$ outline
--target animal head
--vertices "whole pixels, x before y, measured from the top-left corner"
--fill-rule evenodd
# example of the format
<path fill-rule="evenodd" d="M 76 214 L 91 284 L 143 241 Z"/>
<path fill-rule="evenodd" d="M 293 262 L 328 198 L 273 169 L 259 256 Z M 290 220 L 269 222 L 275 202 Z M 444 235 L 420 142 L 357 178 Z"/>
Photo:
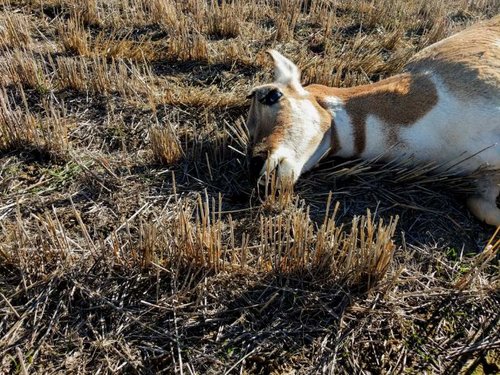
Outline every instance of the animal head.
<path fill-rule="evenodd" d="M 248 152 L 248 164 L 250 176 L 255 180 L 265 176 L 267 172 L 276 170 L 278 178 L 295 182 L 303 172 L 314 166 L 321 157 L 318 153 L 319 146 L 331 126 L 331 117 L 326 110 L 319 105 L 315 97 L 306 90 L 300 83 L 300 72 L 295 64 L 275 50 L 268 51 L 274 62 L 274 82 L 256 87 L 250 93 L 248 97 L 251 103 L 246 124 L 250 135 L 250 142 Z"/>

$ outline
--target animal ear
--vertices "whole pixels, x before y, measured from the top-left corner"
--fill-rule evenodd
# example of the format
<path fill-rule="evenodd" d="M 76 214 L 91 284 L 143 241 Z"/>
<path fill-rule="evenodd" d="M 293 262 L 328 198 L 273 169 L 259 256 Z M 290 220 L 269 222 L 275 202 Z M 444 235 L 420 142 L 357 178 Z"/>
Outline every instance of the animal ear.
<path fill-rule="evenodd" d="M 274 62 L 274 76 L 275 82 L 285 85 L 291 85 L 302 91 L 302 87 L 300 83 L 300 72 L 297 66 L 291 61 L 285 57 L 277 51 L 273 49 L 270 49 L 266 51 L 269 53 L 272 58 Z"/>
<path fill-rule="evenodd" d="M 246 99 L 250 99 L 254 97 L 255 95 L 255 89 L 253 89 L 247 94 Z"/>

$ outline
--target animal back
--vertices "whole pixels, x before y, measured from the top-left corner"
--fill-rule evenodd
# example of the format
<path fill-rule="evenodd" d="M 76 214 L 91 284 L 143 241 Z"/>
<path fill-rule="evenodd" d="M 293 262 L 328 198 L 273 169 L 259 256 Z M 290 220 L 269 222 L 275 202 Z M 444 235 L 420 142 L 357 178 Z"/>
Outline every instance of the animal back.
<path fill-rule="evenodd" d="M 415 55 L 405 69 L 411 72 L 429 72 L 437 76 L 447 87 L 449 91 L 462 99 L 467 100 L 481 97 L 500 105 L 500 15 L 487 21 L 479 23 L 426 48 Z"/>

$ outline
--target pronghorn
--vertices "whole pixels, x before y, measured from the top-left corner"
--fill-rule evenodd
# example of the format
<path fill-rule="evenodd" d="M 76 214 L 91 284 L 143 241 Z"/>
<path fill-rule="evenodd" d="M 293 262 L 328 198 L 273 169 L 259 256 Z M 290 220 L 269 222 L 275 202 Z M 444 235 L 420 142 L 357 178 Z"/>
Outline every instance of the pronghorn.
<path fill-rule="evenodd" d="M 424 49 L 413 57 L 402 73 L 372 84 L 349 88 L 335 88 L 314 84 L 304 87 L 300 84 L 300 72 L 295 64 L 275 50 L 267 50 L 274 62 L 274 82 L 254 88 L 250 93 L 251 103 L 246 125 L 251 136 L 248 153 L 250 173 L 260 178 L 275 168 L 279 178 L 287 178 L 295 182 L 301 174 L 311 169 L 326 155 L 369 159 L 385 154 L 389 158 L 408 156 L 417 162 L 447 163 L 461 157 L 464 161 L 458 165 L 459 173 L 466 174 L 486 166 L 491 172 L 478 179 L 476 192 L 467 199 L 467 206 L 477 218 L 491 225 L 500 226 L 500 209 L 495 205 L 500 188 L 500 15 L 490 20 L 473 26 Z"/>

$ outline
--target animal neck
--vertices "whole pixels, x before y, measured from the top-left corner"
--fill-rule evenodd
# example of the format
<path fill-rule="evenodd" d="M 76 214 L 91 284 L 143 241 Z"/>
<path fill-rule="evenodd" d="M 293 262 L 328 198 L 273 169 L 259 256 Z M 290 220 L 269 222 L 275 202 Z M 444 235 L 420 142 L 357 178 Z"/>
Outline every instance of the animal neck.
<path fill-rule="evenodd" d="M 400 128 L 412 126 L 436 105 L 438 98 L 434 82 L 426 75 L 413 75 L 409 73 L 404 73 L 375 83 L 351 88 L 334 88 L 318 85 L 311 85 L 306 88 L 308 92 L 315 96 L 318 103 L 329 112 L 332 118 L 330 145 L 330 154 L 348 158 L 353 157 L 359 157 L 368 158 L 380 155 L 399 142 L 398 133 Z"/>

